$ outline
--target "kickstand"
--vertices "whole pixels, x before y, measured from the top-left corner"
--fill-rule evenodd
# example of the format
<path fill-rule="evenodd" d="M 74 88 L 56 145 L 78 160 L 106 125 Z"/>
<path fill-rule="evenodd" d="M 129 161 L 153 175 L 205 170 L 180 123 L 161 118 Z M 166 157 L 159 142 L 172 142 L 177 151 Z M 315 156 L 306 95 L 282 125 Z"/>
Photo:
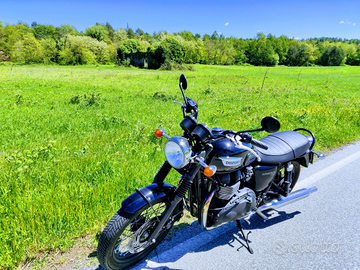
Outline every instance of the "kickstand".
<path fill-rule="evenodd" d="M 245 236 L 244 232 L 242 228 L 240 220 L 236 220 L 236 224 L 238 228 L 239 228 L 242 235 L 246 243 L 246 247 L 249 252 L 249 253 L 253 254 L 254 253 L 252 248 L 249 246 L 249 242 L 250 242 L 248 238 L 248 237 L 251 232 L 250 230 L 246 236 Z"/>

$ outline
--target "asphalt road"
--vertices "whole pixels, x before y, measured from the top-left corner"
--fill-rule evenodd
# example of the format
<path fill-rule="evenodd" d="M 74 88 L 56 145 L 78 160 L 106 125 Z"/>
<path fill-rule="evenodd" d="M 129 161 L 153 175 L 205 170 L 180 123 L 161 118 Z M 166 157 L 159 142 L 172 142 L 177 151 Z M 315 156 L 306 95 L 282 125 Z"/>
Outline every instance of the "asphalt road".
<path fill-rule="evenodd" d="M 326 159 L 316 162 L 308 168 L 303 168 L 296 189 L 306 187 L 316 186 L 319 190 L 305 199 L 266 214 L 271 218 L 265 222 L 256 216 L 252 216 L 250 225 L 242 222 L 243 227 L 246 234 L 251 231 L 249 237 L 254 254 L 250 254 L 245 247 L 245 243 L 234 222 L 210 231 L 202 231 L 196 221 L 188 227 L 176 233 L 176 235 L 160 244 L 156 252 L 151 253 L 147 260 L 140 263 L 131 269 L 136 270 L 153 269 L 160 270 L 171 269 L 175 270 L 198 269 L 219 269 L 223 270 L 232 269 L 297 269 L 360 269 L 360 167 L 360 141 L 329 155 Z M 94 266 L 88 269 L 101 269 L 101 267 Z"/>

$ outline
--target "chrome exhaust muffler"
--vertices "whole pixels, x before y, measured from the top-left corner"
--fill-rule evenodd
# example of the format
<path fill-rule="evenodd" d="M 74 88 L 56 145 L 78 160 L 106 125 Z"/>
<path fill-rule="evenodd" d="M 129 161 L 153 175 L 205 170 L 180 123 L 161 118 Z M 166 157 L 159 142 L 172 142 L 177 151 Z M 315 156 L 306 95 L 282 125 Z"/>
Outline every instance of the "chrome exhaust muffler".
<path fill-rule="evenodd" d="M 243 217 L 247 223 L 249 219 L 253 214 L 256 214 L 265 220 L 269 219 L 262 212 L 273 209 L 277 209 L 279 208 L 295 202 L 303 199 L 307 197 L 312 193 L 318 190 L 316 186 L 308 189 L 304 188 L 290 193 L 285 197 L 280 195 L 277 199 L 275 199 L 268 203 L 250 212 L 247 216 Z M 210 203 L 213 198 L 215 191 L 213 191 L 208 197 L 205 201 L 202 211 L 202 219 L 201 226 L 203 230 L 210 230 L 218 227 L 224 224 L 221 224 L 215 226 L 207 227 L 207 217 Z"/>
<path fill-rule="evenodd" d="M 301 189 L 290 193 L 286 197 L 282 196 L 258 208 L 256 211 L 252 211 L 253 214 L 259 212 L 261 212 L 266 211 L 272 209 L 277 209 L 279 208 L 295 202 L 303 199 L 307 197 L 312 193 L 318 190 L 317 187 L 313 187 L 308 189 L 306 188 Z"/>

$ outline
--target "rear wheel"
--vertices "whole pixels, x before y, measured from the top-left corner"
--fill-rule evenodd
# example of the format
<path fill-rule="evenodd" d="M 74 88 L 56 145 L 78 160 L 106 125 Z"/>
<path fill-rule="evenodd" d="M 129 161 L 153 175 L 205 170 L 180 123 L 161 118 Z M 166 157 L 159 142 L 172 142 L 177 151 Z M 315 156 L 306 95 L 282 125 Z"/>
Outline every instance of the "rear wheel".
<path fill-rule="evenodd" d="M 102 233 L 99 240 L 97 251 L 97 256 L 100 263 L 103 267 L 110 270 L 121 269 L 125 269 L 135 264 L 145 258 L 166 236 L 170 230 L 173 224 L 172 222 L 166 224 L 165 228 L 159 232 L 155 243 L 151 243 L 150 236 L 151 234 L 159 222 L 164 212 L 170 204 L 166 198 L 162 197 L 158 201 L 154 201 L 151 208 L 148 204 L 134 214 L 130 214 L 120 209 L 109 222 Z M 180 205 L 173 211 L 178 214 Z"/>
<path fill-rule="evenodd" d="M 288 172 L 286 170 L 286 164 L 282 164 L 279 168 L 276 175 L 273 183 L 272 186 L 269 191 L 266 195 L 261 204 L 262 205 L 270 202 L 274 199 L 278 197 L 279 195 L 283 195 L 286 196 L 286 186 L 285 182 L 287 179 Z M 291 192 L 296 184 L 298 180 L 300 173 L 300 165 L 297 161 L 293 161 L 291 162 L 293 166 L 292 175 L 289 192 Z"/>
<path fill-rule="evenodd" d="M 288 192 L 291 192 L 298 180 L 300 173 L 300 165 L 298 162 L 294 161 L 292 161 L 293 168 L 292 173 L 292 177 L 290 185 L 290 191 Z M 285 184 L 284 182 L 286 181 L 288 172 L 286 170 L 286 164 L 283 164 L 280 168 L 278 172 L 278 178 L 276 182 L 279 186 L 279 187 L 283 189 L 285 188 Z"/>

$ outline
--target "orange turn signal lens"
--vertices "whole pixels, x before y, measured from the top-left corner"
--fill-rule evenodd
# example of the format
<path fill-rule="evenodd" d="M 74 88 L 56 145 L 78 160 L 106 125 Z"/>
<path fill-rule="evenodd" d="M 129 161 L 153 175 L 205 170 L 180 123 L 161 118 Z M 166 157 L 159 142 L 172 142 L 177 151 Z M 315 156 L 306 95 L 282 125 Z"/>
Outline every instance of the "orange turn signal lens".
<path fill-rule="evenodd" d="M 161 129 L 156 129 L 154 133 L 155 136 L 159 138 L 161 138 L 163 135 L 163 133 Z"/>
<path fill-rule="evenodd" d="M 205 167 L 204 171 L 204 175 L 208 177 L 210 177 L 214 175 L 214 172 L 211 167 Z"/>

